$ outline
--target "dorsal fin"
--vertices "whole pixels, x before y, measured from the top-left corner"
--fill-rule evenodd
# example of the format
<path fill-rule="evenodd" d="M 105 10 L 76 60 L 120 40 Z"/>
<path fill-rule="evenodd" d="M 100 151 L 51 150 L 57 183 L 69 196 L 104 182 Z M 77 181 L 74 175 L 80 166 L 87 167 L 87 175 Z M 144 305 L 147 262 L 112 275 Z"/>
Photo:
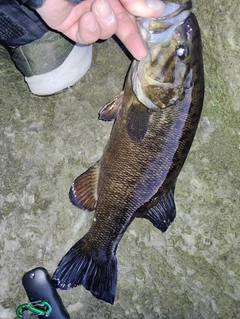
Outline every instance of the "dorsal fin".
<path fill-rule="evenodd" d="M 127 131 L 129 135 L 133 140 L 137 142 L 141 142 L 145 136 L 148 129 L 149 119 L 149 110 L 143 104 L 134 102 L 129 109 L 127 116 L 127 119 L 126 123 L 127 127 Z"/>
<path fill-rule="evenodd" d="M 174 199 L 174 188 L 173 188 L 169 190 L 169 191 L 159 198 L 153 199 L 154 200 L 148 204 L 150 205 L 145 205 L 136 212 L 135 217 L 141 218 L 145 218 L 151 221 L 153 225 L 163 232 L 165 232 L 173 221 L 176 215 L 176 209 Z"/>
<path fill-rule="evenodd" d="M 69 197 L 71 201 L 73 204 L 81 209 L 89 211 L 93 211 L 96 207 L 97 203 L 97 193 L 99 169 L 99 162 L 97 162 L 86 171 L 74 180 L 69 192 Z"/>
<path fill-rule="evenodd" d="M 98 119 L 100 120 L 109 121 L 114 120 L 117 118 L 123 102 L 123 97 L 124 91 L 122 91 L 117 95 L 104 106 L 102 108 L 99 112 L 98 115 Z"/>

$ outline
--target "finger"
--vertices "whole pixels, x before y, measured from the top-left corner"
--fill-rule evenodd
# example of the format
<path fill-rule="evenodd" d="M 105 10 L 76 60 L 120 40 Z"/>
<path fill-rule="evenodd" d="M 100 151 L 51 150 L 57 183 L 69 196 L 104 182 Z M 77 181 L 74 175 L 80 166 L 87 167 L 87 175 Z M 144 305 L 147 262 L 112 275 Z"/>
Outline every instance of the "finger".
<path fill-rule="evenodd" d="M 45 21 L 50 27 L 60 31 L 63 31 L 67 29 L 77 21 L 85 11 L 90 11 L 92 0 L 85 1 L 78 5 L 75 5 L 68 1 L 56 0 L 48 0 L 43 3 L 43 6 L 36 10 Z"/>
<path fill-rule="evenodd" d="M 126 11 L 118 0 L 110 0 L 110 2 L 115 13 L 118 21 L 118 28 L 116 32 L 116 34 L 118 37 L 130 52 L 136 59 L 140 59 L 144 56 L 145 56 L 147 52 L 138 31 L 135 20 L 135 17 L 130 14 Z"/>
<path fill-rule="evenodd" d="M 115 14 L 108 0 L 95 0 L 92 5 L 92 11 L 95 15 L 95 18 L 100 28 L 100 38 L 102 39 L 106 39 L 110 37 L 116 32 L 118 25 L 117 19 Z"/>
<path fill-rule="evenodd" d="M 71 21 L 71 23 L 66 23 L 69 21 L 65 21 L 65 23 L 59 26 L 56 30 L 60 31 L 70 39 L 78 43 L 83 44 L 89 44 L 94 42 L 98 40 L 100 36 L 100 27 L 99 27 L 94 14 L 90 11 L 88 11 L 81 15 L 82 16 L 75 21 Z"/>
<path fill-rule="evenodd" d="M 161 15 L 163 13 L 165 5 L 162 1 L 158 0 L 120 0 L 120 1 L 125 9 L 130 13 L 135 16 L 146 17 L 157 17 Z"/>
<path fill-rule="evenodd" d="M 129 51 L 134 57 L 135 59 L 139 60 L 144 57 L 147 53 L 147 51 L 139 34 L 136 26 L 134 22 L 130 20 L 131 24 L 130 23 L 128 19 L 127 18 L 125 22 L 124 19 L 120 22 L 119 23 L 119 27 L 116 33 L 117 36 L 122 42 Z"/>
<path fill-rule="evenodd" d="M 89 44 L 94 42 L 98 40 L 99 39 L 101 34 L 101 30 L 99 26 L 94 13 L 90 11 L 89 11 L 85 13 L 84 13 L 76 24 L 69 29 L 70 34 L 76 39 L 75 41 L 82 44 Z M 69 34 L 65 33 L 68 37 L 69 35 Z"/>

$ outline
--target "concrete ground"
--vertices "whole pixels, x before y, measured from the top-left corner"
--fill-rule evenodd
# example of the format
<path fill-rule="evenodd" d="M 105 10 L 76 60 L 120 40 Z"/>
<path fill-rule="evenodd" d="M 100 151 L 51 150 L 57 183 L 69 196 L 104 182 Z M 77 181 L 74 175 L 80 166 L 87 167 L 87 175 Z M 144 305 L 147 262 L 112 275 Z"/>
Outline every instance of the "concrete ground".
<path fill-rule="evenodd" d="M 147 221 L 138 219 L 133 222 L 122 239 L 117 254 L 119 267 L 117 292 L 114 307 L 96 299 L 82 287 L 60 293 L 72 319 L 87 318 L 114 318 L 225 319 L 240 319 L 240 216 L 239 212 L 240 202 L 240 70 L 239 63 L 240 49 L 239 24 L 240 8 L 236 1 L 218 1 L 196 0 L 193 7 L 202 30 L 206 83 L 206 96 L 199 128 L 188 158 L 178 180 L 176 192 L 177 217 L 165 235 L 156 229 Z M 21 283 L 21 278 L 26 271 L 37 266 L 43 266 L 52 274 L 63 254 L 89 229 L 93 214 L 84 212 L 71 205 L 68 198 L 68 192 L 73 179 L 99 159 L 108 138 L 112 123 L 105 123 L 97 120 L 97 114 L 100 107 L 121 90 L 130 61 L 115 42 L 111 39 L 94 45 L 92 66 L 84 78 L 65 93 L 48 97 L 39 97 L 31 95 L 20 73 L 16 70 L 4 48 L 0 46 L 0 144 L 1 185 L 0 192 L 0 278 L 1 282 L 0 299 L 0 319 L 15 319 L 14 309 L 21 303 L 28 301 Z"/>

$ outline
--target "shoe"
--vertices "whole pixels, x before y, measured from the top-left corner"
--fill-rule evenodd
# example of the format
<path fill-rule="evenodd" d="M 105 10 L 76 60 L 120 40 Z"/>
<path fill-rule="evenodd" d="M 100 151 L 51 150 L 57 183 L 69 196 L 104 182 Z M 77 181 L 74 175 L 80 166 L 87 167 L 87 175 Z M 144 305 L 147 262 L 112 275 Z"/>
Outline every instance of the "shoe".
<path fill-rule="evenodd" d="M 12 54 L 12 59 L 17 67 L 23 74 L 31 92 L 37 95 L 49 95 L 58 93 L 75 84 L 87 71 L 91 65 L 92 57 L 92 45 L 88 45 L 74 44 L 59 34 L 51 31 L 48 31 L 39 39 L 25 45 L 22 45 L 13 49 Z"/>

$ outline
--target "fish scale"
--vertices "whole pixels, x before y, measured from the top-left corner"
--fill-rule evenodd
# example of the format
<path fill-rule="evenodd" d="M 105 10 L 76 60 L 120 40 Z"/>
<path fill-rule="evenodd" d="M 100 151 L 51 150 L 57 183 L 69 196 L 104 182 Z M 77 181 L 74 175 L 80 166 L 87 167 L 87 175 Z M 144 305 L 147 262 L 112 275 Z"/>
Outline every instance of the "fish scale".
<path fill-rule="evenodd" d="M 176 216 L 176 209 L 174 201 L 174 191 L 177 179 L 191 146 L 198 124 L 203 103 L 204 89 L 204 80 L 200 32 L 196 17 L 190 12 L 191 0 L 181 6 L 167 3 L 165 17 L 156 19 L 142 18 L 137 18 L 139 30 L 149 51 L 148 55 L 139 62 L 133 62 L 128 74 L 124 90 L 100 110 L 99 119 L 108 121 L 114 120 L 113 127 L 107 144 L 99 161 L 76 179 L 71 187 L 69 195 L 73 204 L 82 209 L 89 211 L 95 210 L 93 221 L 89 230 L 67 253 L 60 262 L 53 276 L 57 286 L 62 289 L 68 289 L 82 284 L 87 289 L 97 298 L 113 304 L 115 296 L 117 283 L 117 264 L 116 253 L 118 244 L 127 228 L 136 217 L 148 219 L 153 225 L 163 232 L 167 230 Z"/>

